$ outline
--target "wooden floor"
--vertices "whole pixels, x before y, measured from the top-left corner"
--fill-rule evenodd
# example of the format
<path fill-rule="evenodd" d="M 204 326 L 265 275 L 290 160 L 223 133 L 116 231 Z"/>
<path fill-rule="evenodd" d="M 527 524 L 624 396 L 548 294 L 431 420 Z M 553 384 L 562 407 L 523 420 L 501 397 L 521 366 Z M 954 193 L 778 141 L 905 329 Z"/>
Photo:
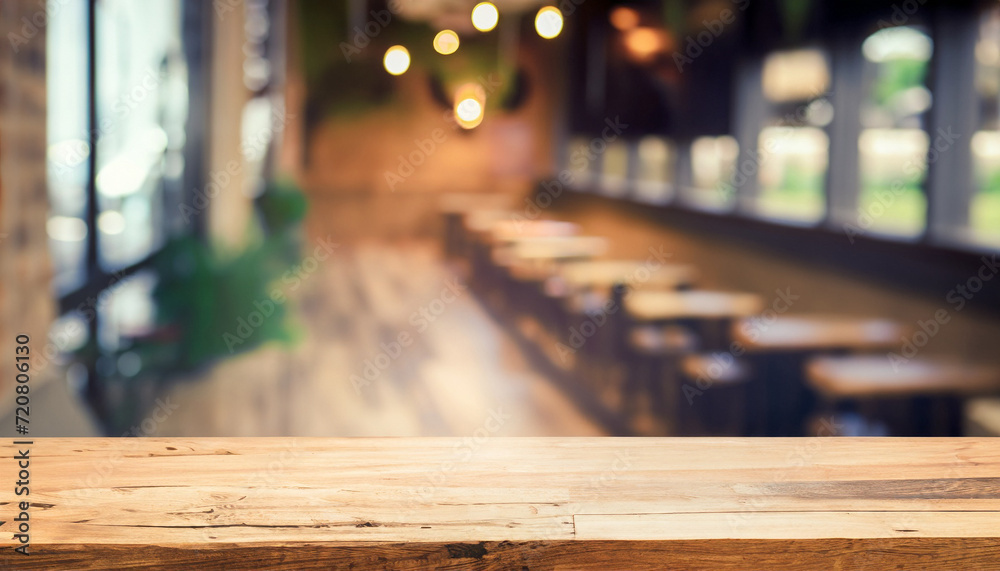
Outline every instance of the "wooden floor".
<path fill-rule="evenodd" d="M 824 570 L 837 569 L 1000 570 L 1000 443 L 997 439 L 721 438 L 396 438 L 371 439 L 301 438 L 108 438 L 36 439 L 29 444 L 0 443 L 0 456 L 22 459 L 31 497 L 15 495 L 14 484 L 0 488 L 0 499 L 11 519 L 25 510 L 31 556 L 14 553 L 11 542 L 0 551 L 1 569 L 551 569 Z"/>
<path fill-rule="evenodd" d="M 436 248 L 430 241 L 341 245 L 330 259 L 318 263 L 318 269 L 306 275 L 292 295 L 297 298 L 293 314 L 303 332 L 301 343 L 291 348 L 273 344 L 222 362 L 203 375 L 174 385 L 163 397 L 171 410 L 149 435 L 166 436 L 470 436 L 488 431 L 491 436 L 597 436 L 605 433 L 550 382 L 532 370 L 507 334 L 487 315 L 461 280 L 440 261 Z M 413 340 L 395 359 L 385 357 L 382 345 L 397 342 L 401 333 Z M 366 360 L 376 368 L 366 387 L 352 380 L 364 380 Z M 424 307 L 429 317 L 419 315 Z"/>

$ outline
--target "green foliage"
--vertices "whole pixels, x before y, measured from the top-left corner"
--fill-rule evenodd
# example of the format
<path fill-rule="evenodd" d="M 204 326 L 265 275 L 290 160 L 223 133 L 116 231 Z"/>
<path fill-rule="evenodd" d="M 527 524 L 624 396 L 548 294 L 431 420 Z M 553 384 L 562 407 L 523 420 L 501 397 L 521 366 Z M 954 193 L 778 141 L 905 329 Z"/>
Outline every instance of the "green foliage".
<path fill-rule="evenodd" d="M 880 105 L 887 105 L 894 96 L 908 89 L 924 85 L 928 66 L 926 61 L 911 59 L 897 59 L 884 62 L 880 65 L 880 73 L 874 87 L 874 95 L 876 102 Z"/>
<path fill-rule="evenodd" d="M 812 194 L 822 194 L 823 190 L 825 173 L 821 171 L 817 172 L 815 168 L 810 168 L 791 163 L 786 168 L 778 188 L 776 189 L 784 193 L 795 194 L 799 193 Z"/>
<path fill-rule="evenodd" d="M 504 65 L 500 58 L 499 32 L 466 34 L 461 37 L 461 48 L 454 54 L 444 56 L 433 51 L 433 39 L 438 30 L 425 23 L 408 21 L 394 15 L 385 26 L 366 13 L 362 26 L 368 25 L 377 33 L 370 35 L 352 28 L 349 23 L 346 3 L 315 0 L 304 0 L 299 3 L 300 46 L 310 99 L 318 108 L 322 117 L 352 118 L 376 109 L 385 109 L 394 102 L 397 108 L 405 107 L 407 100 L 395 90 L 401 80 L 384 72 L 382 60 L 385 49 L 399 43 L 407 48 L 411 57 L 411 68 L 408 74 L 419 73 L 439 78 L 448 94 L 463 83 L 480 82 L 487 90 L 487 108 L 493 107 L 505 99 L 515 87 L 513 66 Z"/>
<path fill-rule="evenodd" d="M 1000 194 L 1000 170 L 995 170 L 985 177 L 984 183 L 981 187 L 982 192 L 993 194 Z"/>
<path fill-rule="evenodd" d="M 237 329 L 260 304 L 271 299 L 272 284 L 301 258 L 300 226 L 306 212 L 306 202 L 301 192 L 288 182 L 271 184 L 256 203 L 264 228 L 263 239 L 253 243 L 237 256 L 230 258 L 221 257 L 207 244 L 191 236 L 173 238 L 152 259 L 152 268 L 159 277 L 153 296 L 161 335 L 138 342 L 135 348 L 149 366 L 165 372 L 190 370 L 218 358 L 249 349 L 267 341 L 293 342 L 296 338 L 286 311 L 286 303 L 273 303 L 274 309 L 242 343 L 234 344 L 227 334 L 239 337 Z"/>

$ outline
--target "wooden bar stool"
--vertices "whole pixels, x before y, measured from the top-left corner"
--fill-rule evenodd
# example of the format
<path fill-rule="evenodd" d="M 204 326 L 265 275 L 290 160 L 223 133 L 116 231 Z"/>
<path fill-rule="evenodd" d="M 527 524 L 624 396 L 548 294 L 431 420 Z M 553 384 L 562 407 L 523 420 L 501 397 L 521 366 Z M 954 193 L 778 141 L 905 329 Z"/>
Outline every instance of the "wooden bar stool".
<path fill-rule="evenodd" d="M 513 219 L 500 221 L 493 224 L 488 235 L 494 262 L 501 270 L 499 277 L 506 307 L 510 308 L 524 295 L 536 297 L 534 284 L 551 275 L 554 262 L 533 260 L 529 261 L 522 260 L 514 254 L 517 242 L 527 240 L 542 238 L 566 238 L 578 235 L 580 228 L 574 223 L 552 220 L 536 220 L 526 221 Z"/>
<path fill-rule="evenodd" d="M 689 329 L 680 325 L 639 325 L 629 328 L 627 335 L 628 364 L 623 389 L 623 412 L 631 420 L 633 428 L 640 434 L 676 434 L 678 420 L 676 414 L 678 404 L 676 388 L 681 384 L 678 375 L 681 361 L 698 350 L 699 338 Z"/>
<path fill-rule="evenodd" d="M 895 436 L 957 436 L 961 434 L 961 405 L 968 397 L 1000 393 L 1000 368 L 988 366 L 968 365 L 949 360 L 925 358 L 893 359 L 886 355 L 862 355 L 841 357 L 818 357 L 809 360 L 806 366 L 807 380 L 823 399 L 827 411 L 853 408 L 872 419 L 883 420 L 889 427 L 890 433 Z"/>
<path fill-rule="evenodd" d="M 681 361 L 681 383 L 669 390 L 675 397 L 674 413 L 677 419 L 675 434 L 682 436 L 745 436 L 748 431 L 749 407 L 752 403 L 751 372 L 748 363 L 726 352 L 690 355 Z"/>
<path fill-rule="evenodd" d="M 572 325 L 585 317 L 587 313 L 602 310 L 612 298 L 611 289 L 620 284 L 630 291 L 645 290 L 676 290 L 690 287 L 696 278 L 696 271 L 693 266 L 682 264 L 660 264 L 654 267 L 645 261 L 635 260 L 588 260 L 560 264 L 555 273 L 544 285 L 544 292 L 549 300 L 547 317 L 556 337 L 564 340 Z"/>
<path fill-rule="evenodd" d="M 552 276 L 560 264 L 571 261 L 587 259 L 605 254 L 608 246 L 605 238 L 592 236 L 548 236 L 544 237 L 519 238 L 494 250 L 494 262 L 504 269 L 512 310 L 521 314 L 536 317 L 545 315 L 546 299 L 544 288 L 545 280 Z"/>
<path fill-rule="evenodd" d="M 508 208 L 513 205 L 513 198 L 507 195 L 476 193 L 448 193 L 440 196 L 438 203 L 438 211 L 442 214 L 443 224 L 443 248 L 446 258 L 455 258 L 468 256 L 468 241 L 469 237 L 465 229 L 465 217 L 475 211 L 489 211 L 509 212 Z"/>
<path fill-rule="evenodd" d="M 515 214 L 509 211 L 501 210 L 478 210 L 465 213 L 463 221 L 464 242 L 467 249 L 466 254 L 470 261 L 470 269 L 469 283 L 482 294 L 488 297 L 497 285 L 499 273 L 492 260 L 492 241 L 490 235 L 490 230 L 494 224 L 503 220 L 510 220 Z"/>
<path fill-rule="evenodd" d="M 753 370 L 753 375 L 761 381 L 753 395 L 753 435 L 796 436 L 802 433 L 805 420 L 815 403 L 815 397 L 803 379 L 803 365 L 810 357 L 822 354 L 840 354 L 886 350 L 898 345 L 899 339 L 908 333 L 908 328 L 891 320 L 828 314 L 791 314 L 774 316 L 769 319 L 762 315 L 739 320 L 732 325 L 732 339 L 737 350 L 744 353 Z"/>
<path fill-rule="evenodd" d="M 699 290 L 684 291 L 636 291 L 623 298 L 624 313 L 620 319 L 620 358 L 626 365 L 625 400 L 650 398 L 655 400 L 657 395 L 632 391 L 665 383 L 678 386 L 679 357 L 694 351 L 725 351 L 730 347 L 729 332 L 732 321 L 757 313 L 763 308 L 763 301 L 758 295 L 746 293 Z M 654 344 L 639 345 L 635 342 L 643 337 L 631 333 L 638 328 L 649 327 L 662 329 L 664 335 L 669 335 L 667 326 L 675 330 L 679 328 L 694 337 L 698 341 L 680 352 L 666 343 L 660 343 L 659 355 Z M 667 402 L 653 409 L 661 415 L 676 415 Z M 664 418 L 667 424 L 676 423 L 676 418 Z"/>

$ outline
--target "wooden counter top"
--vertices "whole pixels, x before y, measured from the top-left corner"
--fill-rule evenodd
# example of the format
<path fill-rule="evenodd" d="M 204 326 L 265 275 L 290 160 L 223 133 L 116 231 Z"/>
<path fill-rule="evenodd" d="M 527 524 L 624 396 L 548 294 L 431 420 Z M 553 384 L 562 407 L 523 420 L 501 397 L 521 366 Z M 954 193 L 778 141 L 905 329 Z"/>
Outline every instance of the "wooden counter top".
<path fill-rule="evenodd" d="M 144 564 L 144 568 L 283 569 L 430 569 L 885 569 L 1000 569 L 1000 439 L 855 439 L 497 438 L 484 431 L 468 438 L 391 439 L 279 438 L 243 439 L 35 439 L 30 448 L 30 557 L 14 553 L 12 537 L 20 496 L 14 496 L 18 447 L 5 442 L 0 497 L 6 542 L 0 558 L 0 569 L 102 569 Z"/>

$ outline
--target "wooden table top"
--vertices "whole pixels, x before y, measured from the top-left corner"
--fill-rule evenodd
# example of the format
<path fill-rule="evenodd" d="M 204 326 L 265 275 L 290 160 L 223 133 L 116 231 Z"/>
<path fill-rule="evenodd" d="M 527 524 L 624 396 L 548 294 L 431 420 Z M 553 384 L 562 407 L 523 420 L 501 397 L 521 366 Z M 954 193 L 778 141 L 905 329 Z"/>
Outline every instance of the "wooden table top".
<path fill-rule="evenodd" d="M 579 225 L 569 222 L 542 220 L 531 221 L 511 220 L 501 220 L 494 223 L 490 229 L 490 237 L 493 244 L 501 244 L 527 238 L 552 237 L 565 237 L 577 235 L 580 229 Z"/>
<path fill-rule="evenodd" d="M 757 294 L 701 290 L 690 291 L 636 291 L 625 300 L 625 305 L 631 317 L 639 321 L 664 321 L 684 319 L 735 319 L 757 314 L 763 309 L 763 300 Z"/>
<path fill-rule="evenodd" d="M 812 315 L 781 315 L 769 321 L 754 317 L 743 319 L 733 324 L 732 335 L 734 340 L 750 351 L 797 351 L 847 349 L 886 349 L 899 346 L 902 337 L 908 333 L 908 327 L 890 320 L 845 316 L 816 314 Z"/>
<path fill-rule="evenodd" d="M 509 209 L 516 206 L 516 197 L 507 194 L 487 193 L 448 193 L 440 195 L 438 199 L 438 210 L 443 213 L 464 215 L 478 210 L 499 209 Z"/>
<path fill-rule="evenodd" d="M 478 234 L 489 232 L 493 225 L 501 221 L 505 221 L 514 220 L 517 215 L 515 212 L 503 209 L 479 209 L 465 213 L 463 223 L 466 230 L 471 233 Z"/>
<path fill-rule="evenodd" d="M 570 289 L 597 288 L 608 288 L 623 282 L 629 285 L 665 288 L 674 288 L 692 285 L 698 273 L 693 266 L 685 264 L 661 264 L 653 265 L 646 261 L 638 260 L 586 260 L 566 263 L 559 268 L 558 275 Z"/>
<path fill-rule="evenodd" d="M 969 395 L 996 393 L 1000 394 L 1000 369 L 988 366 L 969 365 L 953 361 L 922 358 L 891 360 L 887 354 L 813 358 L 807 363 L 806 370 L 807 379 L 814 388 L 829 396 L 842 397 L 865 397 L 942 394 Z"/>
<path fill-rule="evenodd" d="M 305 569 L 354 568 L 595 569 L 627 567 L 631 569 L 1000 569 L 1000 439 L 713 438 L 499 438 L 485 430 L 468 438 L 228 438 L 99 438 L 35 439 L 31 445 L 3 444 L 8 484 L 0 487 L 6 531 L 12 534 L 20 500 L 30 500 L 30 557 L 14 553 L 11 540 L 0 553 L 0 569 L 104 569 L 144 564 L 159 569 L 186 569 L 213 561 L 218 569 Z M 30 496 L 15 496 L 15 455 L 29 449 Z"/>
<path fill-rule="evenodd" d="M 562 236 L 550 237 L 523 237 L 493 248 L 493 258 L 495 263 L 502 266 L 510 265 L 515 260 L 523 262 L 582 259 L 601 255 L 607 250 L 608 244 L 605 238 L 593 236 Z"/>

